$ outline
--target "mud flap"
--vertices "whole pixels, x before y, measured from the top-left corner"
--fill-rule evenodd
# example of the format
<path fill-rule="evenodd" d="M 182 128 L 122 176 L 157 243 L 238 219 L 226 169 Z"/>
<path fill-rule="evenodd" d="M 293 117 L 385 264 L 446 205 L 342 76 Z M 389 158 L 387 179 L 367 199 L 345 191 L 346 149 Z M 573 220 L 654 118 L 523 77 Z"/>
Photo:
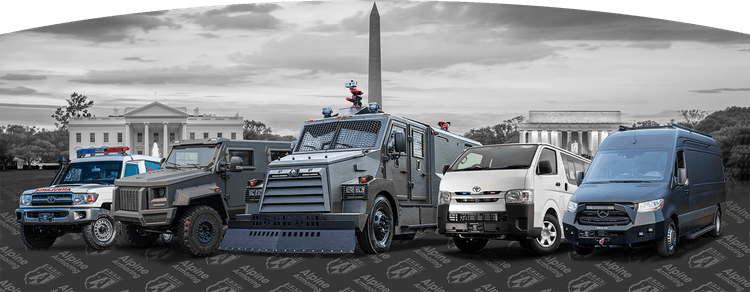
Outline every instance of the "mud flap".
<path fill-rule="evenodd" d="M 220 245 L 219 250 L 276 253 L 353 253 L 355 248 L 355 225 L 353 221 L 340 221 L 324 220 L 318 221 L 320 226 L 296 228 L 292 227 L 279 229 L 268 229 L 261 226 L 253 226 L 253 221 L 245 220 L 233 220 L 228 222 L 229 228 Z"/>

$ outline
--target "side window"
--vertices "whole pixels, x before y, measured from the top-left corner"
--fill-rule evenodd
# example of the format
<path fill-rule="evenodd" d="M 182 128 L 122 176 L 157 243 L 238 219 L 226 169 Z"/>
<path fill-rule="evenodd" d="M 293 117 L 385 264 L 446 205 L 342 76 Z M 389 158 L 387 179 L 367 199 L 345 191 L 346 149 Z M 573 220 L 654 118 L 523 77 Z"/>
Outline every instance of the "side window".
<path fill-rule="evenodd" d="M 138 164 L 131 163 L 127 163 L 126 166 L 125 173 L 123 177 L 126 177 L 138 174 L 139 173 Z"/>
<path fill-rule="evenodd" d="M 160 164 L 155 162 L 147 161 L 145 162 L 146 170 L 146 171 L 150 172 L 151 171 L 157 170 L 160 168 Z"/>
<path fill-rule="evenodd" d="M 242 166 L 252 166 L 254 165 L 253 156 L 253 151 L 251 150 L 229 150 L 229 159 L 234 156 L 237 156 L 241 158 L 243 162 Z"/>
<path fill-rule="evenodd" d="M 677 170 L 680 168 L 686 168 L 684 153 L 685 152 L 681 150 L 677 152 L 675 162 L 674 176 L 676 179 L 677 175 Z"/>
<path fill-rule="evenodd" d="M 555 175 L 558 173 L 557 170 L 557 164 L 556 153 L 555 151 L 548 148 L 544 148 L 541 153 L 540 156 L 538 165 L 543 164 L 541 163 L 545 161 L 549 162 L 550 168 L 551 166 L 551 173 L 545 173 L 548 175 Z M 538 167 L 537 173 L 541 173 L 539 171 L 539 166 Z"/>
<path fill-rule="evenodd" d="M 423 151 L 423 133 L 416 131 L 412 131 L 413 137 L 413 145 L 412 156 L 415 157 L 420 158 L 424 158 Z"/>
<path fill-rule="evenodd" d="M 271 161 L 275 161 L 287 155 L 291 154 L 291 150 L 271 150 L 270 153 L 270 157 L 269 164 Z"/>

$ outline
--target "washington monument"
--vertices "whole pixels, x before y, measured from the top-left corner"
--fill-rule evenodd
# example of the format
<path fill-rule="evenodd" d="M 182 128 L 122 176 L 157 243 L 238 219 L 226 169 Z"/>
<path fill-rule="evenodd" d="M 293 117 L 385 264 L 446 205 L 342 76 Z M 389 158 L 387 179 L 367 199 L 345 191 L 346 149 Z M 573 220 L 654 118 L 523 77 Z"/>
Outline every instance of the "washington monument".
<path fill-rule="evenodd" d="M 381 72 L 381 60 L 380 37 L 380 18 L 375 2 L 370 15 L 369 32 L 369 55 L 368 78 L 368 89 L 369 93 L 368 100 L 369 103 L 376 102 L 383 108 L 382 97 Z"/>

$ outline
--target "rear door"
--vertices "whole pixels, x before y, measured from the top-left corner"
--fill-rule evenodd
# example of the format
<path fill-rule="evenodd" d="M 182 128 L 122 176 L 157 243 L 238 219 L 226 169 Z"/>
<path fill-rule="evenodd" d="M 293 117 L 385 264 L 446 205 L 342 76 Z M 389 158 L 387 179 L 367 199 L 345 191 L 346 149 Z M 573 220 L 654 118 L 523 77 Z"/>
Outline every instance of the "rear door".
<path fill-rule="evenodd" d="M 427 201 L 427 164 L 428 164 L 425 146 L 425 128 L 421 126 L 411 125 L 410 143 L 410 184 L 410 200 L 422 202 Z"/>

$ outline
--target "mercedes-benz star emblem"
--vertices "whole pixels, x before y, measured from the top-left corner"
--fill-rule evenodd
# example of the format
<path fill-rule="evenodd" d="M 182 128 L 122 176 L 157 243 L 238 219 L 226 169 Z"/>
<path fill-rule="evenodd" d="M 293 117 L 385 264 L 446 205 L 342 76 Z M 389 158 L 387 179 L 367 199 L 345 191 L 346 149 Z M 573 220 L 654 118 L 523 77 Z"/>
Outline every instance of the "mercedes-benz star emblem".
<path fill-rule="evenodd" d="M 298 170 L 296 169 L 292 169 L 290 172 L 290 176 L 293 177 L 297 177 L 298 173 Z"/>
<path fill-rule="evenodd" d="M 481 191 L 481 187 L 477 186 L 476 186 L 472 188 L 473 192 L 478 193 Z"/>
<path fill-rule="evenodd" d="M 598 217 L 603 218 L 604 218 L 608 217 L 609 213 L 609 210 L 598 210 L 597 213 Z"/>
<path fill-rule="evenodd" d="M 54 196 L 48 196 L 47 199 L 46 199 L 48 203 L 51 203 L 49 204 L 55 203 L 56 199 L 56 197 Z"/>

